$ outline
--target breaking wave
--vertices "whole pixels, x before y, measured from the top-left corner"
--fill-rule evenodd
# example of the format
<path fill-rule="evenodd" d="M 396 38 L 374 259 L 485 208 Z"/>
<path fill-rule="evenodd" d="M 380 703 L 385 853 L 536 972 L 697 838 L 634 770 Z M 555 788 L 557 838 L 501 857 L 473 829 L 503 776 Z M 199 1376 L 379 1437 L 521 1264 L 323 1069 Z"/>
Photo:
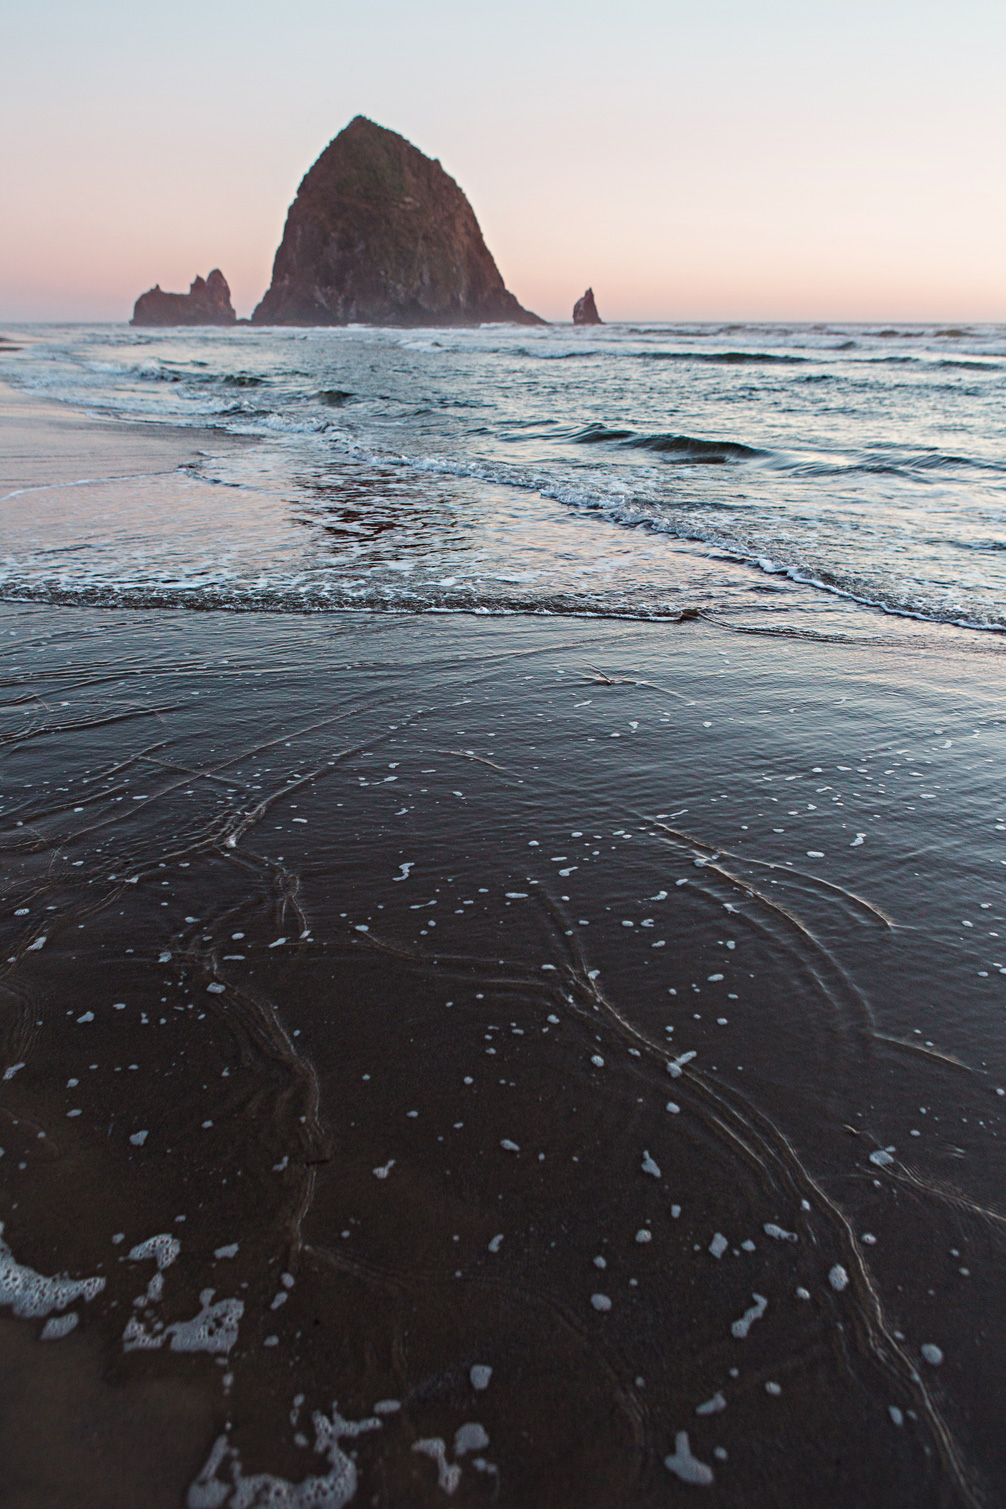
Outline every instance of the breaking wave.
<path fill-rule="evenodd" d="M 727 577 L 708 587 L 708 561 L 728 562 L 746 592 L 765 591 L 765 579 L 800 585 L 801 602 L 824 592 L 898 613 L 982 627 L 1002 627 L 1006 614 L 1006 453 L 997 416 L 1006 358 L 1006 328 L 887 329 L 859 326 L 605 326 L 590 331 L 489 328 L 416 334 L 366 329 L 136 332 L 119 327 L 36 328 L 3 357 L 12 385 L 102 417 L 182 427 L 213 464 L 193 471 L 195 482 L 228 482 L 175 518 L 170 509 L 115 516 L 100 495 L 77 507 L 47 499 L 5 508 L 0 593 L 37 600 L 260 611 L 337 611 L 354 607 L 423 611 L 588 613 L 603 616 L 674 616 L 693 580 L 714 607 Z M 257 442 L 219 457 L 222 433 Z"/>

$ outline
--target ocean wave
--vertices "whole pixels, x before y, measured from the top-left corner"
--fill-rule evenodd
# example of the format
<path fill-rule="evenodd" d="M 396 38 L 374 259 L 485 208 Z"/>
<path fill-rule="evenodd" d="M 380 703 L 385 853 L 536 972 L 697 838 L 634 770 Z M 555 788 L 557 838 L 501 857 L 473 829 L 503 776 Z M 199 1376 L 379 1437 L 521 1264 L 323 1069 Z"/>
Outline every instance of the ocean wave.
<path fill-rule="evenodd" d="M 949 538 L 944 542 L 954 549 L 981 554 L 1000 554 L 1006 552 L 1006 541 L 994 540 L 965 540 Z"/>
<path fill-rule="evenodd" d="M 176 384 L 192 380 L 192 374 L 180 372 L 164 367 L 155 368 L 143 366 L 136 369 L 135 376 L 142 382 L 158 382 Z"/>
<path fill-rule="evenodd" d="M 710 441 L 682 435 L 659 434 L 650 436 L 639 436 L 624 442 L 630 448 L 650 450 L 665 455 L 673 455 L 683 460 L 708 464 L 716 464 L 731 461 L 752 459 L 768 455 L 766 451 L 740 442 L 720 441 Z"/>
<path fill-rule="evenodd" d="M 991 461 L 976 457 L 970 457 L 952 453 L 946 453 L 934 450 L 914 453 L 900 462 L 903 467 L 914 470 L 935 470 L 965 468 L 1001 473 L 1006 472 L 1006 463 Z"/>
<path fill-rule="evenodd" d="M 900 355 L 878 354 L 865 356 L 855 359 L 856 365 L 872 367 L 901 366 L 921 368 L 933 370 L 952 369 L 961 369 L 975 371 L 999 372 L 1003 370 L 1003 363 L 994 359 L 935 357 L 924 355 Z"/>
<path fill-rule="evenodd" d="M 606 355 L 602 347 L 583 350 L 550 350 L 546 348 L 538 349 L 531 347 L 512 347 L 504 345 L 499 347 L 483 348 L 491 354 L 522 357 L 537 360 L 560 361 L 599 357 Z"/>
<path fill-rule="evenodd" d="M 620 360 L 665 362 L 706 363 L 722 365 L 793 365 L 815 360 L 817 356 L 803 356 L 790 353 L 746 351 L 726 351 L 710 352 L 698 351 L 622 350 L 617 353 Z M 539 346 L 502 346 L 478 349 L 487 353 L 545 361 L 562 361 L 609 357 L 615 354 L 605 342 L 605 335 L 595 332 L 591 338 L 596 344 L 578 349 L 550 349 L 543 344 Z"/>
<path fill-rule="evenodd" d="M 596 444 L 620 442 L 633 437 L 636 433 L 629 429 L 616 429 L 595 422 L 572 434 L 569 438 L 579 444 Z"/>
<path fill-rule="evenodd" d="M 932 450 L 902 454 L 893 449 L 886 454 L 856 453 L 843 459 L 806 461 L 791 458 L 783 463 L 793 475 L 808 478 L 841 478 L 855 475 L 903 477 L 916 480 L 928 473 L 954 472 L 963 470 L 996 475 L 1006 475 L 1006 463 Z"/>
<path fill-rule="evenodd" d="M 736 613 L 737 605 L 705 601 L 693 606 L 678 590 L 667 597 L 624 596 L 547 588 L 522 594 L 473 585 L 446 589 L 431 585 L 410 586 L 396 581 L 358 586 L 334 580 L 324 585 L 274 581 L 216 583 L 204 581 L 166 583 L 24 580 L 13 573 L 0 580 L 0 601 L 108 609 L 287 614 L 337 614 L 354 612 L 408 614 L 454 613 L 487 616 L 555 616 L 609 620 L 678 622 L 685 619 Z M 837 597 L 859 607 L 880 611 L 887 616 L 984 632 L 1006 633 L 1006 616 L 999 612 L 976 613 L 959 604 L 928 603 L 922 595 L 884 597 L 862 581 L 721 545 L 707 538 L 710 556 Z M 749 602 L 746 613 L 760 611 Z M 681 536 L 702 542 L 702 535 Z"/>
<path fill-rule="evenodd" d="M 678 434 L 642 434 L 631 429 L 593 423 L 564 437 L 579 445 L 609 444 L 623 449 L 644 450 L 695 464 L 720 464 L 770 458 L 774 469 L 802 477 L 843 477 L 858 474 L 869 475 L 910 476 L 932 472 L 969 470 L 998 475 L 1006 474 L 1006 462 L 936 450 L 904 450 L 894 447 L 884 450 L 862 451 L 826 459 L 806 459 L 797 451 L 784 452 L 733 441 L 716 441 Z"/>
<path fill-rule="evenodd" d="M 632 352 L 633 359 L 651 361 L 669 361 L 692 362 L 726 365 L 793 365 L 804 364 L 816 358 L 786 353 L 732 351 L 718 352 L 653 352 Z"/>
<path fill-rule="evenodd" d="M 111 551 L 92 584 L 38 553 L 67 527 L 61 515 L 25 510 L 10 540 L 36 539 L 37 575 L 24 562 L 0 584 L 0 594 L 88 602 L 269 611 L 334 611 L 367 605 L 410 611 L 614 612 L 617 605 L 545 590 L 568 584 L 561 512 L 568 509 L 598 520 L 575 523 L 575 549 L 607 571 L 608 552 L 647 564 L 633 587 L 622 572 L 618 616 L 654 613 L 664 549 L 646 534 L 678 542 L 674 557 L 714 554 L 763 574 L 836 595 L 896 613 L 987 628 L 1006 615 L 1006 547 L 995 538 L 1002 512 L 1006 455 L 988 397 L 998 395 L 1006 360 L 1006 330 L 756 325 L 607 327 L 594 331 L 447 331 L 420 341 L 394 331 L 167 332 L 150 342 L 125 330 L 61 331 L 11 360 L 9 376 L 18 386 L 102 416 L 253 437 L 261 446 L 217 449 L 220 475 L 268 487 L 276 503 L 241 518 L 233 541 L 220 532 L 219 509 L 209 508 L 211 549 L 179 536 L 135 572 Z M 370 539 L 398 529 L 410 560 L 441 549 L 460 585 L 445 596 L 400 579 Z M 350 498 L 360 547 L 316 555 L 306 511 Z M 309 582 L 271 582 L 287 570 L 271 548 L 290 526 L 289 510 L 295 511 L 297 544 L 281 560 L 299 560 Z M 518 585 L 516 575 L 532 559 L 538 582 Z M 362 597 L 350 574 L 374 573 Z M 252 559 L 262 562 L 264 587 L 253 586 Z M 217 578 L 231 565 L 247 586 Z M 170 580 L 175 562 L 187 580 Z"/>
<path fill-rule="evenodd" d="M 630 429 L 611 428 L 600 424 L 591 424 L 569 437 L 577 444 L 592 444 L 613 443 L 627 448 L 647 450 L 688 462 L 700 464 L 721 464 L 758 458 L 770 453 L 740 442 L 707 440 L 680 434 L 664 434 L 642 435 Z"/>
<path fill-rule="evenodd" d="M 999 371 L 1003 370 L 1002 363 L 990 360 L 979 360 L 946 358 L 937 360 L 933 365 L 940 368 L 957 368 L 971 370 L 978 370 Z"/>
<path fill-rule="evenodd" d="M 141 365 L 128 374 L 146 382 L 160 382 L 172 384 L 186 383 L 198 386 L 221 386 L 229 388 L 256 388 L 268 386 L 268 379 L 260 375 L 245 372 L 227 373 L 183 370 L 175 366 L 161 365 L 156 367 Z"/>
<path fill-rule="evenodd" d="M 118 584 L 73 586 L 39 583 L 0 584 L 0 601 L 35 602 L 51 605 L 140 610 L 163 609 L 202 612 L 276 613 L 280 614 L 372 612 L 401 614 L 446 613 L 580 617 L 645 621 L 676 621 L 697 615 L 677 602 L 644 606 L 634 601 L 603 601 L 585 593 L 555 592 L 529 596 L 462 589 L 454 592 L 386 590 L 371 587 L 359 592 L 275 587 L 183 587 Z"/>

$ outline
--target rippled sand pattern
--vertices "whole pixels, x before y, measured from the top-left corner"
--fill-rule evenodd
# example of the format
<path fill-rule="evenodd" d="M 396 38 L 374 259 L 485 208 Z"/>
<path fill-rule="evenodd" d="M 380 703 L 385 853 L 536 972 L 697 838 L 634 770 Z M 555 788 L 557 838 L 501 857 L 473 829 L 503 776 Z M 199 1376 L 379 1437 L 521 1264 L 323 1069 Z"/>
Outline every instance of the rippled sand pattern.
<path fill-rule="evenodd" d="M 1 620 L 4 903 L 2 968 L 4 1247 L 0 1280 L 0 1347 L 20 1382 L 0 1422 L 5 1448 L 18 1441 L 19 1502 L 123 1504 L 206 1506 L 491 1503 L 538 1507 L 677 1503 L 925 1506 L 996 1503 L 1003 1451 L 997 1399 L 1004 1278 L 1000 1158 L 1006 951 L 997 770 L 1003 753 L 998 657 L 978 650 L 939 660 L 917 651 L 915 689 L 903 691 L 898 650 L 768 642 L 709 626 L 587 625 L 399 619 L 95 613 L 9 604 Z M 11 1301 L 15 1275 L 68 1284 L 52 1312 Z M 47 1329 L 72 1301 L 74 1325 Z"/>

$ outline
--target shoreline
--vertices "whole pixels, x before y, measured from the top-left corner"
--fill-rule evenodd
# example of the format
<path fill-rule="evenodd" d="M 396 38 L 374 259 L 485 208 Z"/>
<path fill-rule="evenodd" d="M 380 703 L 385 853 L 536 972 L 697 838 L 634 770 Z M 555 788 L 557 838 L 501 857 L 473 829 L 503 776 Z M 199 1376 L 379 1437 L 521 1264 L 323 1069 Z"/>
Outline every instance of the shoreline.
<path fill-rule="evenodd" d="M 700 589 L 694 594 L 698 603 L 650 613 L 586 608 L 578 612 L 571 598 L 532 607 L 523 600 L 419 605 L 339 602 L 318 598 L 304 603 L 219 595 L 204 586 L 159 597 L 155 587 L 52 589 L 44 595 L 29 590 L 0 588 L 0 601 L 118 610 L 337 615 L 364 611 L 376 614 L 551 617 L 600 622 L 674 623 L 696 614 L 733 632 L 854 642 L 866 639 L 936 646 L 1002 634 L 996 624 L 949 622 L 887 606 L 792 571 L 772 572 L 755 560 L 709 547 L 709 561 L 726 561 L 743 576 L 791 581 L 823 600 L 817 611 L 825 618 L 828 598 L 852 606 L 848 622 L 837 618 L 834 630 L 803 625 L 791 628 L 728 621 L 729 608 L 703 609 Z M 192 468 L 192 484 L 201 482 L 196 469 L 212 457 L 261 448 L 268 455 L 269 439 L 242 435 L 209 425 L 181 427 L 165 422 L 94 416 L 59 401 L 22 393 L 0 377 L 0 423 L 8 438 L 0 468 L 0 500 L 57 488 L 145 485 L 176 482 Z M 166 492 L 163 502 L 167 512 L 178 506 L 173 492 Z M 125 456 L 130 463 L 128 471 L 115 466 Z M 682 547 L 701 542 L 681 540 Z"/>
<path fill-rule="evenodd" d="M 0 496 L 88 481 L 109 482 L 171 472 L 204 458 L 208 451 L 198 443 L 201 436 L 214 438 L 220 451 L 253 443 L 241 437 L 206 428 L 194 430 L 153 422 L 98 417 L 55 400 L 36 397 L 14 388 L 0 373 L 0 417 L 5 439 L 0 466 Z M 82 478 L 80 473 L 90 460 L 98 463 L 99 476 Z M 110 469 L 119 458 L 126 458 L 126 468 Z"/>
<path fill-rule="evenodd" d="M 701 615 L 684 621 L 363 609 L 308 613 L 65 606 L 0 599 L 0 837 L 8 880 L 0 969 L 5 1263 L 33 1273 L 34 1312 L 0 1311 L 0 1357 L 16 1382 L 0 1431 L 20 1503 L 228 1507 L 239 1492 L 297 1493 L 311 1476 L 388 1509 L 456 1500 L 537 1509 L 658 1505 L 710 1473 L 718 1503 L 924 1509 L 993 1502 L 1006 1462 L 997 1408 L 1006 1287 L 1001 1141 L 1006 1129 L 1006 949 L 1003 673 L 997 641 L 936 624 L 893 637 L 775 636 Z M 153 436 L 27 404 L 24 436 L 56 430 L 62 449 L 24 453 L 38 469 L 124 452 L 148 462 L 193 454 L 189 431 Z"/>

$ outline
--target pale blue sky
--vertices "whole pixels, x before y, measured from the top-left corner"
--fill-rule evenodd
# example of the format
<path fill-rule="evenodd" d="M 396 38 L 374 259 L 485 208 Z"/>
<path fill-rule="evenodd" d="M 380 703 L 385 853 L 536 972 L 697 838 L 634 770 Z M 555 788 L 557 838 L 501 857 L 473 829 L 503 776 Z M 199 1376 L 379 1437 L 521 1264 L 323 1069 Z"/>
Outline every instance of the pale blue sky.
<path fill-rule="evenodd" d="M 288 203 L 301 176 L 328 140 L 357 112 L 401 132 L 442 162 L 468 192 L 508 284 L 523 302 L 550 317 L 565 317 L 588 282 L 608 317 L 1006 319 L 1006 4 L 989 0 L 797 3 L 793 0 L 621 0 L 516 0 L 504 8 L 479 3 L 317 0 L 172 0 L 158 7 L 139 0 L 35 0 L 4 17 L 0 109 L 0 318 L 127 318 L 135 295 L 156 281 L 175 289 L 220 264 L 244 314 L 264 290 Z"/>

